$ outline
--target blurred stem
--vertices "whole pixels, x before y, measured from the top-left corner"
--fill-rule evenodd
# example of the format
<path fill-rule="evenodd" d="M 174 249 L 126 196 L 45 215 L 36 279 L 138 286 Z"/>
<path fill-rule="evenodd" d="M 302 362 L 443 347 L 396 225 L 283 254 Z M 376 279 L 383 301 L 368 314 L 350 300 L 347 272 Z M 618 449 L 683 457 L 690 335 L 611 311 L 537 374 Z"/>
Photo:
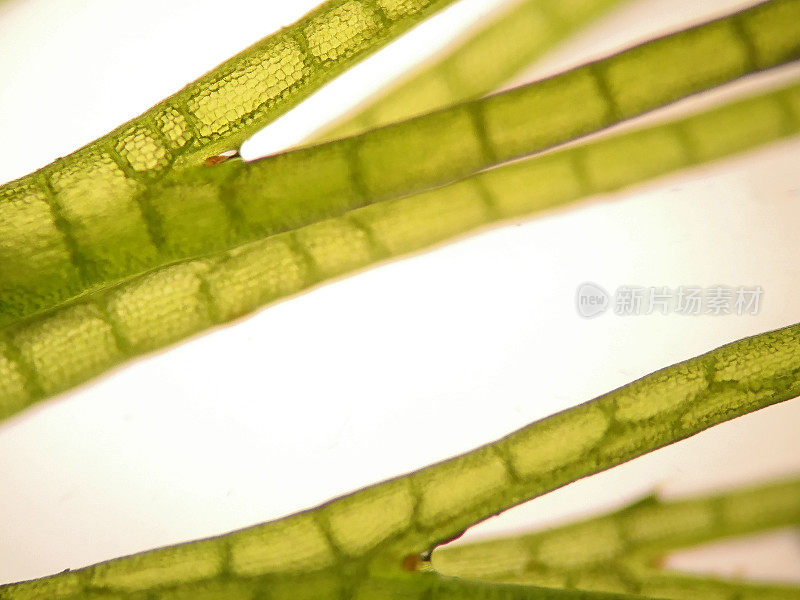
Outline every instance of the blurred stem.
<path fill-rule="evenodd" d="M 423 114 L 456 103 L 478 98 L 493 91 L 519 74 L 536 59 L 581 28 L 627 0 L 522 0 L 503 6 L 486 16 L 453 44 L 418 68 L 366 101 L 343 118 L 324 128 L 310 140 L 316 143 L 357 134 L 377 127 Z"/>
<path fill-rule="evenodd" d="M 703 592 L 713 588 L 729 598 L 799 598 L 800 589 L 792 586 L 761 586 L 706 578 L 690 577 L 660 570 L 659 565 L 670 552 L 714 541 L 786 527 L 800 527 L 800 479 L 796 479 L 753 486 L 697 498 L 675 501 L 664 501 L 652 496 L 612 513 L 540 532 L 524 535 L 516 535 L 477 543 L 449 545 L 437 548 L 432 555 L 432 568 L 443 575 L 510 583 L 578 588 L 649 595 L 667 598 L 717 597 L 718 594 L 703 596 Z"/>

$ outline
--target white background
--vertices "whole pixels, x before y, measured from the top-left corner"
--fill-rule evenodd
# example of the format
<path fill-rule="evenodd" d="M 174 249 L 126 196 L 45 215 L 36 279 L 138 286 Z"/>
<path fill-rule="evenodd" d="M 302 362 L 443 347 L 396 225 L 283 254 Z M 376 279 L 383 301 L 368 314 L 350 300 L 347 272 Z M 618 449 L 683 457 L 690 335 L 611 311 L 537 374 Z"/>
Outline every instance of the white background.
<path fill-rule="evenodd" d="M 800 143 L 797 139 L 488 232 L 330 284 L 143 360 L 0 425 L 0 583 L 34 577 L 149 548 L 218 533 L 285 515 L 354 489 L 464 451 L 556 411 L 584 401 L 656 369 L 741 337 L 800 321 L 797 224 L 800 213 Z M 0 181 L 15 178 L 71 151 L 140 112 L 248 44 L 299 17 L 316 2 L 100 0 L 6 0 L 0 12 Z M 725 424 L 694 438 L 536 500 L 476 528 L 466 538 L 536 526 L 616 506 L 656 489 L 669 496 L 800 473 L 800 404 L 795 400 Z M 500 3 L 464 0 L 328 87 L 245 145 L 244 155 L 253 157 L 287 147 Z M 617 286 L 760 285 L 765 289 L 758 317 L 604 316 L 587 322 L 576 314 L 573 294 L 583 281 L 594 281 L 613 291 Z M 526 77 L 541 76 L 651 36 L 749 3 L 729 0 L 650 0 L 631 3 L 540 62 Z M 780 532 L 672 560 L 677 566 L 800 582 L 800 536 Z M 772 76 L 747 82 L 747 87 L 776 79 Z"/>

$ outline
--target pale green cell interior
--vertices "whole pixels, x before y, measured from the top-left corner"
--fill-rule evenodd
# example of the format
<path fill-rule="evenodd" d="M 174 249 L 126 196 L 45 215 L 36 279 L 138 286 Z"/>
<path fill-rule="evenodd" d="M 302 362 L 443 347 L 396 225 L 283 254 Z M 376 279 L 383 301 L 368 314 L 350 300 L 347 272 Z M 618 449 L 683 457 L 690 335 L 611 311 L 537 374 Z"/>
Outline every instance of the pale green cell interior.
<path fill-rule="evenodd" d="M 274 237 L 264 243 L 251 244 L 238 249 L 205 276 L 209 295 L 213 300 L 213 305 L 220 320 L 227 321 L 243 315 L 266 303 L 301 290 L 308 284 L 309 274 L 307 261 L 294 250 L 284 237 Z"/>
<path fill-rule="evenodd" d="M 230 212 L 221 199 L 221 191 L 219 186 L 208 184 L 185 186 L 179 184 L 159 189 L 159 193 L 151 195 L 148 201 L 150 210 L 158 217 L 159 223 L 157 232 L 163 256 L 181 257 L 188 253 L 201 255 L 207 253 L 209 247 L 224 248 L 235 239 L 232 231 L 234 226 Z"/>
<path fill-rule="evenodd" d="M 365 202 L 354 179 L 351 152 L 346 144 L 302 150 L 277 157 L 274 161 L 259 161 L 257 169 L 243 165 L 237 166 L 239 175 L 235 184 L 230 187 L 231 203 L 240 214 L 243 226 L 257 233 L 247 237 L 256 238 L 309 224 L 325 217 L 331 213 L 340 214 Z"/>
<path fill-rule="evenodd" d="M 310 52 L 314 59 L 322 62 L 339 60 L 343 57 L 349 56 L 365 47 L 382 26 L 380 16 L 369 3 L 356 0 L 348 0 L 314 18 L 304 30 Z"/>
<path fill-rule="evenodd" d="M 778 60 L 788 60 L 800 58 L 800 54 L 796 46 L 796 42 L 800 37 L 800 19 L 798 19 L 796 3 L 785 2 L 781 3 L 764 3 L 747 18 L 741 21 L 742 27 L 747 33 L 752 41 L 758 65 L 762 67 L 771 66 Z"/>
<path fill-rule="evenodd" d="M 788 117 L 783 107 L 773 102 L 758 99 L 732 107 L 730 110 L 722 111 L 705 120 L 688 120 L 683 129 L 690 144 L 691 150 L 704 159 L 711 159 L 753 146 L 767 139 L 774 139 L 775 133 L 785 130 Z"/>
<path fill-rule="evenodd" d="M 115 561 L 99 564 L 92 569 L 90 580 L 92 586 L 121 590 L 131 590 L 144 589 L 208 579 L 219 575 L 223 567 L 225 559 L 220 547 L 212 541 L 163 549 L 151 553 L 138 555 L 129 560 Z"/>
<path fill-rule="evenodd" d="M 544 156 L 535 160 L 511 164 L 502 168 L 496 169 L 478 177 L 481 185 L 491 197 L 492 208 L 503 217 L 513 217 L 552 207 L 577 198 L 589 191 L 584 189 L 583 182 L 576 176 L 573 156 L 567 152 Z"/>
<path fill-rule="evenodd" d="M 202 276 L 207 270 L 202 264 L 181 264 L 166 268 L 143 278 L 137 286 L 112 292 L 108 295 L 105 305 L 105 311 L 110 321 L 116 328 L 116 334 L 123 339 L 129 351 L 140 352 L 158 348 L 183 338 L 212 324 L 207 299 L 204 295 Z M 174 303 L 180 303 L 181 311 L 173 310 Z M 129 327 L 133 323 L 138 323 L 139 327 Z"/>
<path fill-rule="evenodd" d="M 711 82 L 732 78 L 746 73 L 750 67 L 748 52 L 748 40 L 742 38 L 737 28 L 729 21 L 719 21 L 703 27 L 685 31 L 681 35 L 662 38 L 639 47 L 634 51 L 621 54 L 599 65 L 608 90 L 618 113 L 627 115 L 637 114 L 706 86 Z"/>
<path fill-rule="evenodd" d="M 152 128 L 144 126 L 134 126 L 124 132 L 115 147 L 117 153 L 136 173 L 160 172 L 166 169 L 169 165 L 170 156 L 166 147 L 159 139 L 158 135 Z"/>
<path fill-rule="evenodd" d="M 157 255 L 157 250 L 140 207 L 136 200 L 136 194 L 142 189 L 139 183 L 128 177 L 108 153 L 96 154 L 87 152 L 76 157 L 73 163 L 52 174 L 50 181 L 60 213 L 69 227 L 65 235 L 72 238 L 77 249 L 74 260 L 94 279 L 113 279 L 127 275 L 134 269 L 139 269 L 152 265 Z"/>
<path fill-rule="evenodd" d="M 615 190 L 627 185 L 667 171 L 681 168 L 690 163 L 683 141 L 676 131 L 665 128 L 646 130 L 636 135 L 611 139 L 587 150 L 581 155 L 586 177 L 591 188 L 599 190 Z M 641 152 L 644 147 L 647 151 Z"/>
<path fill-rule="evenodd" d="M 415 501 L 407 481 L 399 480 L 377 490 L 373 499 L 357 498 L 353 501 L 333 504 L 326 510 L 332 537 L 344 553 L 351 556 L 358 556 L 372 549 L 386 539 L 403 532 L 409 521 L 413 519 Z"/>
<path fill-rule="evenodd" d="M 391 256 L 414 251 L 441 240 L 487 223 L 490 218 L 490 210 L 481 191 L 468 181 L 404 199 L 385 202 L 354 213 L 353 217 L 371 232 L 373 236 Z"/>
<path fill-rule="evenodd" d="M 120 360 L 122 356 L 116 344 L 111 326 L 94 306 L 84 304 L 68 308 L 52 318 L 17 332 L 13 339 L 14 344 L 18 347 L 22 358 L 36 375 L 36 382 L 47 396 L 87 380 Z"/>
<path fill-rule="evenodd" d="M 323 569 L 334 564 L 337 557 L 324 532 L 311 514 L 303 513 L 275 523 L 272 527 L 257 527 L 232 534 L 229 539 L 231 568 L 234 575 L 249 576 L 275 572 L 312 571 Z"/>
<path fill-rule="evenodd" d="M 507 466 L 502 457 L 490 450 L 483 450 L 441 465 L 438 469 L 425 470 L 413 476 L 413 484 L 420 492 L 420 499 L 417 517 L 422 527 L 431 527 L 447 521 L 471 504 L 481 503 L 502 492 L 510 482 Z"/>
<path fill-rule="evenodd" d="M 0 195 L 0 313 L 11 314 L 17 313 L 28 305 L 30 296 L 39 297 L 40 302 L 47 303 L 58 297 L 57 290 L 68 290 L 73 293 L 80 289 L 81 279 L 63 234 L 56 226 L 46 196 L 34 187 L 21 185 L 6 187 Z M 22 263 L 23 267 L 18 267 L 13 263 Z"/>
<path fill-rule="evenodd" d="M 30 402 L 31 395 L 26 386 L 26 379 L 17 361 L 10 357 L 8 344 L 0 341 L 0 419 L 7 417 L 20 411 Z"/>
<path fill-rule="evenodd" d="M 535 149 L 542 149 L 601 128 L 609 123 L 609 108 L 595 77 L 590 69 L 580 68 L 541 82 L 533 86 L 518 88 L 505 94 L 494 96 L 487 99 L 481 110 L 490 146 L 498 159 L 512 159 L 528 153 Z"/>
<path fill-rule="evenodd" d="M 393 197 L 429 187 L 430 182 L 444 182 L 484 167 L 491 160 L 487 157 L 468 105 L 461 109 L 437 112 L 397 126 L 372 131 L 365 134 L 356 147 L 356 166 L 363 189 L 371 197 Z"/>
<path fill-rule="evenodd" d="M 586 452 L 596 446 L 605 436 L 610 424 L 608 418 L 600 408 L 593 407 L 584 411 L 562 413 L 548 421 L 537 424 L 530 429 L 512 435 L 506 443 L 514 469 L 522 476 L 527 477 L 545 471 L 550 471 L 558 469 L 581 458 Z M 575 440 L 569 444 L 560 443 L 566 432 Z"/>
<path fill-rule="evenodd" d="M 374 246 L 366 229 L 358 225 L 354 220 L 342 219 L 322 221 L 296 230 L 295 237 L 298 245 L 304 249 L 320 276 L 326 278 L 333 277 L 366 266 L 374 261 L 381 254 Z"/>
<path fill-rule="evenodd" d="M 658 395 L 651 393 L 650 380 L 634 382 L 627 387 L 625 392 L 617 395 L 615 418 L 621 421 L 628 422 L 645 420 L 676 409 L 688 401 L 694 398 L 707 387 L 706 368 L 702 363 L 682 364 L 662 370 L 658 377 L 662 393 Z"/>

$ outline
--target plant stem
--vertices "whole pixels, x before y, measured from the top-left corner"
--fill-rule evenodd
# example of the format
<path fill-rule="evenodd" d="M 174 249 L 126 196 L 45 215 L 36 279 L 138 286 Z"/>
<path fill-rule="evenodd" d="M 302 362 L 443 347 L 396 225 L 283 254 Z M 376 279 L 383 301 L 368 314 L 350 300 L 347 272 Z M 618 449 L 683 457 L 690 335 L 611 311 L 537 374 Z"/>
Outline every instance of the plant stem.
<path fill-rule="evenodd" d="M 523 0 L 500 9 L 483 20 L 452 47 L 386 90 L 377 94 L 345 118 L 324 129 L 312 139 L 316 142 L 349 136 L 436 110 L 448 105 L 480 97 L 491 92 L 514 77 L 548 50 L 577 30 L 626 0 L 580 0 L 566 4 L 561 0 Z"/>
<path fill-rule="evenodd" d="M 3 287 L 0 291 L 0 324 L 7 324 L 81 295 L 171 263 L 229 249 L 235 245 L 328 218 L 362 206 L 452 182 L 482 169 L 543 150 L 692 94 L 800 56 L 800 0 L 772 0 L 748 10 L 643 44 L 605 59 L 526 86 L 342 140 L 289 152 L 246 164 L 233 160 L 215 167 L 184 170 L 155 185 L 147 183 L 148 176 L 130 171 L 119 179 L 113 157 L 98 159 L 88 180 L 66 164 L 37 178 L 37 185 L 17 184 L 0 204 L 0 223 L 4 223 Z M 34 217 L 29 213 L 36 205 L 42 213 Z"/>
<path fill-rule="evenodd" d="M 50 590 L 50 598 L 78 598 L 111 593 L 115 598 L 170 597 L 175 590 L 237 586 L 241 592 L 320 574 L 328 579 L 343 574 L 356 588 L 389 578 L 390 584 L 418 568 L 413 558 L 461 535 L 467 528 L 520 503 L 695 434 L 717 424 L 796 396 L 800 391 L 800 324 L 736 341 L 699 356 L 655 372 L 596 399 L 531 424 L 499 440 L 462 455 L 339 498 L 308 511 L 218 537 L 143 553 L 29 583 L 0 587 L 0 600 L 18 600 Z M 796 497 L 783 495 L 779 505 L 796 509 Z"/>
<path fill-rule="evenodd" d="M 612 191 L 675 170 L 702 163 L 800 132 L 800 83 L 795 82 L 786 87 L 727 104 L 701 114 L 619 134 L 504 166 L 436 190 L 354 210 L 344 215 L 270 237 L 215 256 L 175 264 L 0 330 L 0 418 L 9 416 L 42 399 L 78 385 L 128 359 L 175 342 L 220 323 L 228 322 L 272 302 L 354 270 L 420 249 L 509 218 L 532 214 L 595 194 Z"/>
<path fill-rule="evenodd" d="M 791 479 L 686 500 L 663 501 L 651 496 L 615 512 L 545 531 L 468 544 L 439 547 L 432 554 L 432 568 L 443 575 L 500 582 L 545 585 L 662 596 L 666 598 L 698 597 L 697 589 L 712 586 L 726 589 L 730 598 L 748 591 L 755 596 L 753 585 L 709 579 L 692 578 L 693 585 L 685 586 L 689 596 L 666 592 L 667 583 L 684 580 L 684 575 L 664 571 L 658 566 L 666 555 L 676 550 L 717 540 L 780 528 L 800 526 L 800 479 Z M 800 589 L 788 586 L 758 586 L 756 590 L 766 598 L 800 597 Z"/>

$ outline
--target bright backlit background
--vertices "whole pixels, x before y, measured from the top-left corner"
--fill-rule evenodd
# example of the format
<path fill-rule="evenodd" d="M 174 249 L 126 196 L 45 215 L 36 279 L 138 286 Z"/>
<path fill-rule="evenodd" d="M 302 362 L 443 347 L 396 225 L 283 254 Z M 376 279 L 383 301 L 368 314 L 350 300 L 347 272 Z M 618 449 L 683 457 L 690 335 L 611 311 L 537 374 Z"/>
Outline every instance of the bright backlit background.
<path fill-rule="evenodd" d="M 0 425 L 0 583 L 36 577 L 141 550 L 218 533 L 272 519 L 485 443 L 529 422 L 591 398 L 663 366 L 701 353 L 728 341 L 799 321 L 800 142 L 796 139 L 532 219 L 509 225 L 329 284 L 162 353 L 139 360 L 102 379 Z M 0 10 L 0 182 L 16 178 L 88 142 L 139 113 L 221 61 L 315 6 L 314 1 L 124 0 L 6 0 Z M 467 539 L 547 524 L 621 505 L 655 489 L 670 497 L 800 473 L 800 403 L 795 400 L 740 419 L 517 508 L 468 532 Z M 252 158 L 287 147 L 456 35 L 501 2 L 463 0 L 341 78 L 246 144 L 243 154 Z M 604 315 L 588 322 L 578 316 L 574 303 L 576 287 L 587 280 L 612 290 L 619 286 L 760 285 L 765 291 L 758 316 Z M 526 78 L 543 76 L 657 34 L 750 4 L 728 0 L 644 0 L 629 3 L 538 63 Z M 674 558 L 677 567 L 800 582 L 800 537 L 784 531 Z M 730 88 L 736 93 L 800 72 L 792 67 Z M 708 101 L 701 97 L 677 106 L 679 111 Z"/>

